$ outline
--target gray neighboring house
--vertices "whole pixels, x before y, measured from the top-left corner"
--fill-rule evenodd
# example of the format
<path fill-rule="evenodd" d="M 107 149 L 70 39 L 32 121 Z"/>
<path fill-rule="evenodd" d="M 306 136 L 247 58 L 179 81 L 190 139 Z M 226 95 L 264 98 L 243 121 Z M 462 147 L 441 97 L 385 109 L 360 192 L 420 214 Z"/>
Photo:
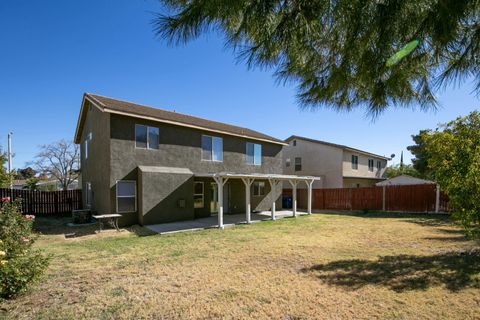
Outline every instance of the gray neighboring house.
<path fill-rule="evenodd" d="M 390 158 L 343 145 L 336 144 L 295 135 L 292 135 L 284 141 L 288 144 L 283 150 L 284 165 L 283 163 L 284 174 L 294 174 L 318 176 L 322 178 L 318 181 L 314 182 L 313 188 L 341 188 L 364 187 L 374 186 L 378 182 L 385 180 L 385 171 Z M 299 188 L 305 188 L 304 184 L 299 184 Z M 288 183 L 283 186 L 289 188 Z"/>
<path fill-rule="evenodd" d="M 81 146 L 81 176 L 84 206 L 99 214 L 118 213 L 122 215 L 120 225 L 140 224 L 145 225 L 205 217 L 219 213 L 219 228 L 223 226 L 223 213 L 247 213 L 247 221 L 251 211 L 264 211 L 281 206 L 281 182 L 271 178 L 286 179 L 282 174 L 282 149 L 286 142 L 249 129 L 100 96 L 86 93 L 83 98 L 74 141 Z M 225 186 L 218 189 L 218 183 Z"/>

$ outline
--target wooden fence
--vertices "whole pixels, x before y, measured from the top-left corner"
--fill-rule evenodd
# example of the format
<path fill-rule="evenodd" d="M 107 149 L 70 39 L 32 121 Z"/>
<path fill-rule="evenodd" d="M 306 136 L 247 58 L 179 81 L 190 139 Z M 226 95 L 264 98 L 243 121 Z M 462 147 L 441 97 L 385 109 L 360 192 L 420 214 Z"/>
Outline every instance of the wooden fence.
<path fill-rule="evenodd" d="M 404 212 L 435 212 L 436 200 L 436 185 L 429 184 L 423 185 L 394 186 L 380 187 L 352 188 L 328 189 L 312 189 L 312 209 L 323 210 L 323 209 L 346 210 L 378 210 Z M 306 189 L 297 189 L 297 207 L 304 209 L 307 207 L 307 201 L 308 197 Z M 439 212 L 445 212 L 449 211 L 448 204 L 448 199 L 444 193 L 440 192 L 439 205 Z M 292 197 L 292 189 L 283 189 L 283 197 Z"/>
<path fill-rule="evenodd" d="M 22 199 L 22 211 L 24 214 L 47 215 L 52 215 L 65 213 L 69 213 L 73 210 L 82 209 L 82 190 L 51 191 L 37 191 L 8 189 L 0 189 L 0 198 L 9 197 L 13 201 L 20 198 Z"/>

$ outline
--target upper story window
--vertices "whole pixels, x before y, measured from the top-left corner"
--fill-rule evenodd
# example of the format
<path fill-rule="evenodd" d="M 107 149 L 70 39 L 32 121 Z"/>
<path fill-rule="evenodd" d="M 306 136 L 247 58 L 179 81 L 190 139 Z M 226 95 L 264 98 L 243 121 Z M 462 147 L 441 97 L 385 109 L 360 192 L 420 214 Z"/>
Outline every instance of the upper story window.
<path fill-rule="evenodd" d="M 88 159 L 88 155 L 89 141 L 91 141 L 93 136 L 91 132 L 89 132 L 84 142 L 84 158 L 85 160 Z"/>
<path fill-rule="evenodd" d="M 293 140 L 293 146 L 296 146 L 297 145 L 297 141 L 295 140 Z"/>
<path fill-rule="evenodd" d="M 374 170 L 374 160 L 372 159 L 368 159 L 368 171 L 373 172 Z"/>
<path fill-rule="evenodd" d="M 246 160 L 247 164 L 256 165 L 261 165 L 262 155 L 262 147 L 260 144 L 256 144 L 247 142 L 246 145 Z"/>
<path fill-rule="evenodd" d="M 151 127 L 143 125 L 135 124 L 135 147 L 142 149 L 150 149 L 159 150 L 159 127 Z"/>
<path fill-rule="evenodd" d="M 219 137 L 215 137 L 206 135 L 202 135 L 202 160 L 223 162 L 223 139 Z"/>
<path fill-rule="evenodd" d="M 376 165 L 378 171 L 380 171 L 382 168 L 382 162 L 379 160 L 377 160 Z"/>
<path fill-rule="evenodd" d="M 353 170 L 357 170 L 358 168 L 358 156 L 356 155 L 352 155 L 351 158 L 351 165 Z"/>
<path fill-rule="evenodd" d="M 295 171 L 301 171 L 302 169 L 302 158 L 300 157 L 295 157 Z"/>
<path fill-rule="evenodd" d="M 291 162 L 290 158 L 287 158 L 286 161 L 285 165 L 287 166 L 285 167 L 290 167 L 291 163 Z"/>

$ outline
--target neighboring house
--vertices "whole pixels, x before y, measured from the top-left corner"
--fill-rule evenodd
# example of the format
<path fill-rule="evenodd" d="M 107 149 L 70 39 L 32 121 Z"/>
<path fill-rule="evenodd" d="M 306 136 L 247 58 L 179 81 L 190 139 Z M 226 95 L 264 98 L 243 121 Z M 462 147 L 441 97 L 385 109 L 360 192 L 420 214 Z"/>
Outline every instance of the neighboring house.
<path fill-rule="evenodd" d="M 411 185 L 432 184 L 436 184 L 436 182 L 428 180 L 418 178 L 407 175 L 401 175 L 396 177 L 389 179 L 376 183 L 376 186 L 386 186 L 397 185 L 395 186 L 402 185 Z"/>
<path fill-rule="evenodd" d="M 50 179 L 52 180 L 39 180 L 36 185 L 37 185 L 37 189 L 42 190 L 52 190 L 51 186 L 52 186 L 54 190 L 63 190 L 62 185 L 59 180 L 54 179 Z M 23 190 L 28 188 L 27 185 L 27 180 L 14 180 L 12 186 L 13 189 Z M 79 183 L 76 179 L 68 186 L 68 190 L 80 189 Z"/>
<path fill-rule="evenodd" d="M 274 183 L 275 188 L 270 187 L 271 177 L 282 178 L 282 148 L 286 143 L 270 136 L 248 129 L 177 113 L 153 108 L 92 94 L 84 94 L 74 140 L 81 148 L 81 178 L 83 191 L 84 205 L 101 214 L 122 213 L 121 224 L 152 224 L 205 217 L 219 212 L 219 227 L 224 213 L 243 213 L 253 211 L 267 210 L 273 207 L 273 197 L 280 206 L 281 185 Z M 224 188 L 217 188 L 217 182 L 224 184 Z"/>
<path fill-rule="evenodd" d="M 387 165 L 387 162 L 390 158 L 346 146 L 313 139 L 292 135 L 284 141 L 289 144 L 283 148 L 283 170 L 284 174 L 293 174 L 317 176 L 321 177 L 321 180 L 314 183 L 314 188 L 340 188 L 363 187 L 373 186 L 380 181 L 385 180 L 384 176 Z M 284 184 L 285 188 L 289 188 L 288 184 Z M 303 183 L 298 185 L 305 188 Z"/>

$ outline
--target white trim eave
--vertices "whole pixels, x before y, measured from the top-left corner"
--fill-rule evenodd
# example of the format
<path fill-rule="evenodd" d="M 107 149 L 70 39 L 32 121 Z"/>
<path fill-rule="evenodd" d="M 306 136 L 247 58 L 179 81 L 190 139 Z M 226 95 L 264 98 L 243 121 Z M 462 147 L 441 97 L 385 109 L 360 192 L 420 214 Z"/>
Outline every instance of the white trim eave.
<path fill-rule="evenodd" d="M 80 138 L 78 135 L 80 134 L 79 129 L 80 124 L 85 107 L 85 100 L 87 100 L 93 104 L 91 105 L 93 105 L 102 112 L 103 112 L 103 107 L 101 103 L 86 93 L 86 94 L 83 95 L 82 101 L 81 108 L 77 122 L 76 131 L 75 130 L 74 141 L 77 144 L 81 143 L 80 142 Z"/>
<path fill-rule="evenodd" d="M 199 126 L 187 124 L 175 121 L 159 119 L 154 117 L 138 115 L 136 114 L 125 112 L 114 110 L 106 107 L 102 110 L 105 112 L 122 115 L 137 118 L 158 122 L 170 124 L 175 125 L 197 129 L 205 131 L 218 133 L 231 136 L 235 136 L 249 139 L 259 141 L 282 145 L 288 145 L 287 143 L 254 137 L 246 135 L 237 134 L 220 130 L 217 130 Z"/>

